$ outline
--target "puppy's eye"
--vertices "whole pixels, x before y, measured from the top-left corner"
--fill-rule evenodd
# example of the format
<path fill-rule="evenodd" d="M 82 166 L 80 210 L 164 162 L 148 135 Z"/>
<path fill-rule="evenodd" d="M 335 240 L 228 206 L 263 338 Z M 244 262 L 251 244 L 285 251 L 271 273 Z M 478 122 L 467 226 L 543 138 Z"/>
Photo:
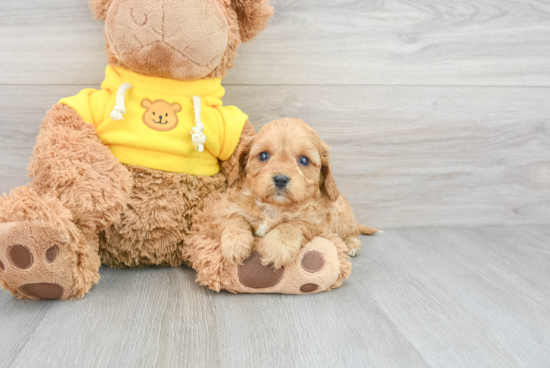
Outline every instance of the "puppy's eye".
<path fill-rule="evenodd" d="M 156 115 L 154 111 L 153 114 L 154 115 Z"/>
<path fill-rule="evenodd" d="M 264 162 L 268 160 L 269 160 L 270 156 L 268 152 L 262 152 L 261 154 L 260 152 L 259 159 L 260 161 Z"/>
<path fill-rule="evenodd" d="M 303 166 L 308 166 L 310 164 L 310 160 L 305 156 L 301 156 L 299 159 L 299 163 Z"/>

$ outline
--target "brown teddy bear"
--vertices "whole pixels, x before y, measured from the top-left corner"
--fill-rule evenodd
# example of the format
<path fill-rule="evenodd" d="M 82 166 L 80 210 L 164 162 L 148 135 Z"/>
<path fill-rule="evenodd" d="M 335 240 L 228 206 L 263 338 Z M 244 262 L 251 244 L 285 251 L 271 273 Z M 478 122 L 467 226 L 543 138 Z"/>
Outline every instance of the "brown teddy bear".
<path fill-rule="evenodd" d="M 266 0 L 90 0 L 90 6 L 97 17 L 105 21 L 106 52 L 108 61 L 105 80 L 99 90 L 87 89 L 72 97 L 63 99 L 48 112 L 41 126 L 29 168 L 32 183 L 14 190 L 0 199 L 0 285 L 20 298 L 45 299 L 69 299 L 83 297 L 99 279 L 98 271 L 101 263 L 111 267 L 182 266 L 194 255 L 183 251 L 194 217 L 210 195 L 224 192 L 227 186 L 224 174 L 237 164 L 238 146 L 255 135 L 246 115 L 237 108 L 223 106 L 221 80 L 232 66 L 239 45 L 252 39 L 263 30 L 273 11 Z M 340 270 L 334 242 L 318 238 L 304 248 L 318 250 L 329 264 L 319 277 L 320 291 L 327 289 L 350 270 Z M 281 272 L 250 261 L 242 270 L 253 283 L 243 291 L 258 292 Z M 275 292 L 301 293 L 294 286 L 303 284 L 304 271 L 298 258 L 290 277 L 286 277 Z M 239 284 L 236 266 L 226 270 L 224 285 Z"/>

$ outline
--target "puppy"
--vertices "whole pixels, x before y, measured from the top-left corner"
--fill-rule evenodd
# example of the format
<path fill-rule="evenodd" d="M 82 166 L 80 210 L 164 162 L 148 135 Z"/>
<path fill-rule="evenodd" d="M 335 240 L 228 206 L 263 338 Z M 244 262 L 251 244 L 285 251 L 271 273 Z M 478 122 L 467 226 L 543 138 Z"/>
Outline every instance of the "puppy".
<path fill-rule="evenodd" d="M 361 247 L 358 234 L 371 235 L 378 231 L 357 223 L 348 202 L 339 192 L 331 172 L 329 161 L 329 148 L 312 128 L 300 120 L 282 119 L 266 124 L 247 144 L 242 144 L 237 156 L 239 161 L 227 174 L 229 188 L 227 194 L 217 202 L 209 212 L 212 219 L 210 230 L 220 236 L 223 257 L 232 264 L 242 264 L 254 250 L 261 254 L 263 265 L 272 265 L 277 269 L 288 264 L 294 260 L 302 246 L 321 233 L 335 233 L 344 240 L 351 256 L 357 255 Z"/>

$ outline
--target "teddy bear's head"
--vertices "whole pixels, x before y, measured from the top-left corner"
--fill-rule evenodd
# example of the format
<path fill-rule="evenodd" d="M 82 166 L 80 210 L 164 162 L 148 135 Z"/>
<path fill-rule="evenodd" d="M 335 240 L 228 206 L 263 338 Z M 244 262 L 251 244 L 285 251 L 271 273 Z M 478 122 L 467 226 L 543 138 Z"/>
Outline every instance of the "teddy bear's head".
<path fill-rule="evenodd" d="M 144 75 L 171 78 L 179 80 L 194 80 L 204 78 L 224 78 L 227 72 L 232 66 L 239 45 L 252 39 L 264 29 L 268 20 L 273 15 L 273 9 L 266 0 L 89 0 L 90 6 L 96 17 L 105 21 L 106 52 L 109 64 L 123 67 Z"/>

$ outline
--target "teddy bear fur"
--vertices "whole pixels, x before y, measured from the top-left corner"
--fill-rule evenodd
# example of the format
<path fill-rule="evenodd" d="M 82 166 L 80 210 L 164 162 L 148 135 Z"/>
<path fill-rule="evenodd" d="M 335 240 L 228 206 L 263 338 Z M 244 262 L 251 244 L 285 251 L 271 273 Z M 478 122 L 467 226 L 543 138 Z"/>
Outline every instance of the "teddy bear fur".
<path fill-rule="evenodd" d="M 186 263 L 201 267 L 200 256 L 185 252 L 185 239 L 189 236 L 194 218 L 205 206 L 206 200 L 227 190 L 226 175 L 239 162 L 235 154 L 221 164 L 221 173 L 209 177 L 167 172 L 122 164 L 100 140 L 94 126 L 85 122 L 75 110 L 65 104 L 57 104 L 47 114 L 42 123 L 28 170 L 32 182 L 0 197 L 0 285 L 19 298 L 44 299 L 71 299 L 83 297 L 99 279 L 100 264 L 118 268 L 157 266 L 180 266 Z M 225 77 L 235 58 L 240 44 L 252 39 L 264 29 L 273 11 L 266 0 L 188 0 L 184 2 L 163 0 L 90 0 L 90 6 L 97 18 L 105 21 L 106 55 L 110 65 L 131 70 L 139 74 L 182 80 Z M 326 275 L 315 281 L 323 290 L 339 285 L 341 278 L 349 275 L 350 264 L 343 261 L 346 246 L 333 236 L 328 235 L 307 245 L 316 249 L 327 249 L 325 259 L 332 259 L 332 266 L 326 268 Z M 232 291 L 263 292 L 239 283 L 237 269 L 226 270 L 219 285 Z M 296 273 L 289 267 L 287 274 L 291 285 L 303 285 L 304 270 L 295 265 Z M 239 144 L 255 135 L 253 125 L 247 122 L 242 132 Z M 184 35 L 191 35 L 189 40 L 180 40 L 182 24 L 187 24 Z M 126 6 L 126 15 L 116 16 Z M 280 292 L 288 292 L 288 288 L 281 286 Z M 217 37 L 228 41 L 217 43 Z"/>
<path fill-rule="evenodd" d="M 193 71 L 182 71 L 159 70 L 158 66 L 152 68 L 147 65 L 158 65 L 158 62 L 148 62 L 150 58 L 170 60 L 174 57 L 173 53 L 165 50 L 158 50 L 154 53 L 141 54 L 134 52 L 125 56 L 123 60 L 117 55 L 108 39 L 108 32 L 124 34 L 128 34 L 128 26 L 120 22 L 107 22 L 105 32 L 107 41 L 105 49 L 108 63 L 113 66 L 120 66 L 148 76 L 158 76 L 183 80 L 199 78 L 225 78 L 229 69 L 233 67 L 237 51 L 241 43 L 250 41 L 266 28 L 267 22 L 273 15 L 273 8 L 269 6 L 268 0 L 190 0 L 180 3 L 180 6 L 189 6 L 185 10 L 191 11 L 209 2 L 216 1 L 219 5 L 228 22 L 227 37 L 227 44 L 224 49 L 219 62 L 212 70 L 205 75 L 193 74 Z M 216 53 L 213 50 L 209 53 L 209 48 L 213 48 L 212 43 L 218 41 L 213 37 L 205 36 L 205 33 L 211 34 L 216 25 L 210 18 L 198 13 L 192 18 L 198 18 L 194 23 L 209 30 L 206 32 L 198 32 L 188 31 L 197 35 L 195 42 L 200 48 L 190 51 L 204 54 Z M 107 13 L 114 1 L 110 0 L 91 0 L 90 4 L 97 18 L 106 20 Z M 164 12 L 160 16 L 165 17 L 164 10 L 164 5 L 158 6 L 158 0 L 153 1 L 143 0 L 132 0 L 135 5 L 146 8 L 148 12 Z M 129 37 L 138 39 L 141 33 L 144 38 L 153 40 L 150 35 L 146 35 L 145 30 L 137 29 Z M 180 27 L 187 22 L 178 22 Z M 122 6 L 127 5 L 119 1 Z M 142 41 L 139 47 L 144 46 Z"/>

